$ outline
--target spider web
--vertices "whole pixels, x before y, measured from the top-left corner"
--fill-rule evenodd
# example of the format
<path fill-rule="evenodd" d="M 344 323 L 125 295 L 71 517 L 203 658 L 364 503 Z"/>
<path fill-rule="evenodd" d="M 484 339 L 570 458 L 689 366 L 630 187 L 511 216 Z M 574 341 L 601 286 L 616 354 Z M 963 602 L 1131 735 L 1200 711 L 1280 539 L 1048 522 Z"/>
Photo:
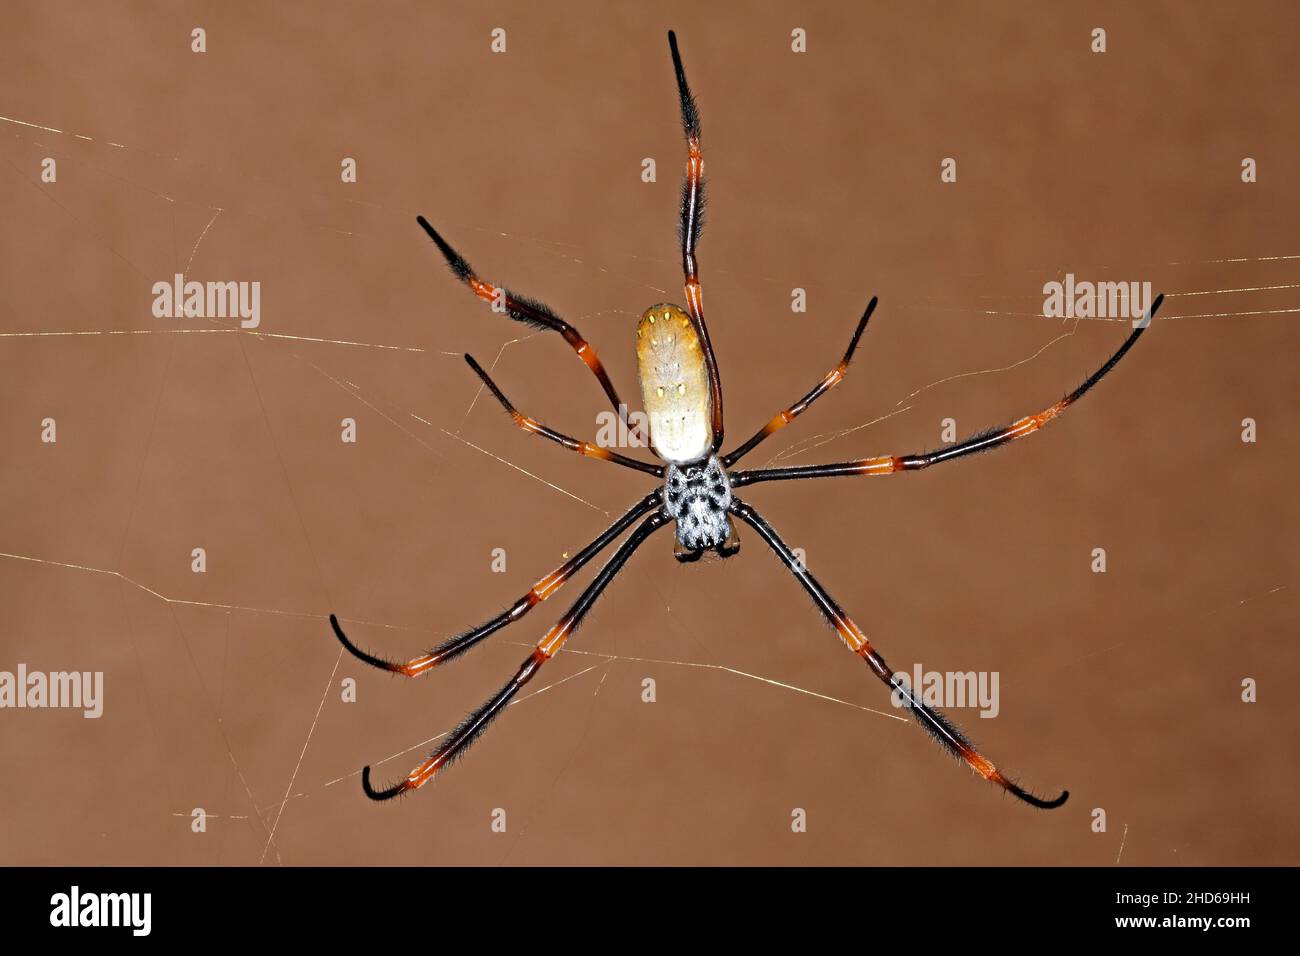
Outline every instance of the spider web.
<path fill-rule="evenodd" d="M 186 328 L 90 328 L 42 322 L 38 328 L 0 329 L 1 340 L 95 340 L 192 339 L 238 342 L 251 390 L 275 452 L 293 523 L 315 561 L 316 611 L 251 604 L 234 595 L 219 601 L 193 600 L 169 594 L 131 572 L 124 560 L 139 499 L 139 477 L 152 450 L 152 425 L 115 566 L 92 566 L 67 555 L 0 552 L 0 561 L 39 565 L 53 574 L 95 575 L 112 579 L 165 604 L 188 653 L 191 647 L 174 609 L 187 606 L 223 615 L 229 654 L 230 621 L 236 615 L 266 615 L 321 623 L 320 659 L 333 656 L 332 667 L 311 712 L 302 714 L 306 730 L 278 794 L 254 793 L 231 740 L 222 733 L 231 776 L 243 793 L 225 793 L 208 817 L 254 827 L 261 836 L 261 862 L 287 863 L 275 836 L 296 803 L 355 783 L 361 769 L 342 757 L 335 773 L 304 777 L 304 759 L 317 740 L 323 709 L 336 686 L 344 653 L 328 644 L 324 623 L 335 602 L 319 560 L 322 545 L 299 507 L 295 491 L 303 476 L 290 465 L 250 357 L 251 348 L 284 356 L 370 411 L 411 445 L 435 459 L 466 451 L 475 467 L 497 470 L 517 482 L 520 498 L 570 503 L 595 512 L 590 532 L 574 528 L 572 547 L 578 547 L 631 502 L 577 487 L 516 453 L 517 443 L 495 439 L 509 430 L 499 417 L 475 417 L 484 389 L 478 387 L 466 403 L 413 407 L 382 380 L 353 371 L 355 355 L 384 355 L 386 375 L 403 380 L 426 375 L 430 363 L 446 363 L 438 374 L 458 375 L 461 352 L 453 343 L 455 322 L 439 316 L 439 344 L 308 335 L 240 327 L 236 321 L 207 320 Z M 0 126 L 11 133 L 4 158 L 14 183 L 25 183 L 51 204 L 51 214 L 84 228 L 88 220 L 33 178 L 34 158 L 55 149 L 65 170 L 79 168 L 99 176 L 107 193 L 143 191 L 173 217 L 169 265 L 184 273 L 203 260 L 206 242 L 257 217 L 253 209 L 219 206 L 154 191 L 148 170 L 179 159 L 151 148 L 62 128 L 56 117 L 0 117 Z M 920 295 L 889 306 L 901 315 L 977 317 L 1042 324 L 1041 340 L 1026 352 L 1006 354 L 996 366 L 961 367 L 941 376 L 852 403 L 865 406 L 850 425 L 815 432 L 813 415 L 769 441 L 760 454 L 770 464 L 855 457 L 879 451 L 866 445 L 884 423 L 913 415 L 918 397 L 1024 368 L 1069 345 L 1086 320 L 1053 322 L 1036 311 L 1042 296 L 989 291 L 967 299 L 947 300 Z M 897 714 L 743 665 L 716 641 L 706 644 L 673 613 L 671 595 L 651 580 L 667 626 L 699 649 L 696 658 L 606 652 L 591 643 L 567 647 L 561 657 L 576 662 L 520 695 L 510 707 L 540 708 L 559 695 L 587 695 L 591 700 L 583 727 L 571 728 L 573 747 L 550 781 L 537 785 L 540 804 L 555 789 L 592 726 L 612 668 L 643 664 L 705 672 L 721 681 L 743 681 L 791 703 L 819 702 L 841 708 L 851 719 L 886 726 L 909 723 Z M 620 303 L 675 298 L 677 289 L 643 280 L 648 264 L 656 275 L 673 276 L 673 257 L 621 252 L 456 223 L 457 233 L 475 241 L 472 260 L 493 263 L 490 273 L 506 276 L 514 263 L 566 263 L 600 278 L 599 290 Z M 1215 267 L 1225 280 L 1213 287 L 1170 287 L 1159 324 L 1246 319 L 1258 321 L 1300 312 L 1300 305 L 1258 308 L 1260 294 L 1295 293 L 1300 252 L 1150 263 L 1174 281 L 1184 266 Z M 637 313 L 609 306 L 564 316 L 608 352 Z M 558 347 L 550 333 L 521 334 L 498 318 L 503 339 L 485 367 L 491 372 L 521 351 L 539 364 Z M 194 678 L 209 717 L 220 729 L 226 704 L 224 671 L 214 681 L 190 652 Z M 410 734 L 400 747 L 373 763 L 377 773 L 402 772 L 442 735 Z M 410 637 L 413 650 L 440 636 L 410 621 L 342 617 L 350 625 Z M 1260 588 L 1228 603 L 1198 608 L 1193 614 L 1215 616 L 1289 590 L 1289 582 L 1260 582 Z M 90 228 L 86 241 L 106 249 L 137 277 L 154 280 L 159 264 L 139 262 Z M 408 223 L 416 211 L 377 203 L 337 199 L 338 203 L 366 207 L 366 222 Z M 381 241 L 377 232 L 317 223 L 307 227 L 333 240 L 362 244 Z M 734 438 L 756 414 L 769 414 L 795 395 L 772 394 L 773 409 L 728 408 Z M 95 149 L 140 156 L 140 174 L 122 176 Z M 582 587 L 576 580 L 529 621 L 558 613 Z M 1003 272 L 980 278 L 984 288 L 1023 288 L 1021 277 Z M 160 379 L 154 414 L 181 383 L 169 380 L 172 348 Z M 498 647 L 531 648 L 534 643 L 508 631 L 491 639 Z M 176 209 L 201 213 L 204 222 L 197 231 L 176 223 Z M 535 813 L 511 839 L 500 859 L 508 860 L 528 834 Z M 576 364 L 561 369 L 575 389 L 591 387 Z M 467 300 L 456 321 L 489 321 Z M 189 817 L 178 794 L 169 792 L 170 816 Z M 781 286 L 785 277 L 758 274 L 744 280 Z M 667 232 L 647 238 L 645 248 L 659 248 L 669 241 Z M 1063 275 L 1064 269 L 1025 269 L 1025 276 Z M 1085 655 L 1109 654 L 1126 643 L 1116 640 Z M 710 270 L 706 258 L 704 279 L 733 277 L 724 269 Z M 1156 640 L 1173 640 L 1180 624 L 1174 621 Z M 1129 832 L 1125 823 L 1115 862 L 1120 861 Z M 445 636 L 478 619 L 450 622 Z M 876 700 L 877 688 L 864 685 L 862 700 Z M 826 369 L 806 368 L 809 385 Z M 64 152 L 72 139 L 91 150 Z M 597 607 L 593 622 L 613 624 Z M 634 382 L 620 378 L 626 399 Z M 136 667 L 150 666 L 136 649 Z M 840 393 L 825 402 L 849 401 Z M 515 596 L 502 592 L 501 605 Z"/>

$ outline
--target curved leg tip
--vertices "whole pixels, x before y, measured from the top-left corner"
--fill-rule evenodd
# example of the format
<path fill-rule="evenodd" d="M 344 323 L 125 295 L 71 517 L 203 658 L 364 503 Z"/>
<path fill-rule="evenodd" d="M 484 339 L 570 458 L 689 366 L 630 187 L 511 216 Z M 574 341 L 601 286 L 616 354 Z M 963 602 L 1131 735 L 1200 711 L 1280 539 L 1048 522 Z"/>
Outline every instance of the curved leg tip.
<path fill-rule="evenodd" d="M 349 639 L 341 627 L 335 614 L 331 613 L 329 619 L 332 629 L 336 637 L 348 651 L 357 656 L 359 650 Z"/>
<path fill-rule="evenodd" d="M 995 772 L 990 779 L 1002 786 L 1005 790 L 1024 802 L 1039 809 L 1054 809 L 1063 805 L 1069 797 L 1069 790 L 1064 790 L 1056 797 L 1050 800 L 1042 798 L 1023 788 L 999 772 Z"/>
<path fill-rule="evenodd" d="M 409 787 L 405 780 L 393 786 L 382 790 L 375 790 L 371 783 L 370 765 L 365 765 L 362 770 L 362 788 L 367 797 L 375 801 L 384 801 L 397 796 Z"/>
<path fill-rule="evenodd" d="M 354 657 L 363 662 L 379 669 L 397 673 L 405 673 L 403 666 L 377 657 L 363 650 L 351 641 L 341 627 L 336 616 L 332 612 L 329 616 L 331 626 L 336 637 L 347 651 Z"/>
<path fill-rule="evenodd" d="M 1014 792 L 1023 800 L 1031 805 L 1041 809 L 1055 809 L 1065 804 L 1069 796 L 1069 790 L 1064 790 L 1055 798 L 1051 800 L 1045 800 L 1018 788 Z"/>

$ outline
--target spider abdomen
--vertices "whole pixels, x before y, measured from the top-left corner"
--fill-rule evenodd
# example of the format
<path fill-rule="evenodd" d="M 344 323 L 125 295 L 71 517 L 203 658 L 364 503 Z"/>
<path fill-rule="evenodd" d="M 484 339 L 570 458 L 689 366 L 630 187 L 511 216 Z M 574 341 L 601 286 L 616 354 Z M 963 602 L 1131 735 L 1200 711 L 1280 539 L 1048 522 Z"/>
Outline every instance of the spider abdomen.
<path fill-rule="evenodd" d="M 735 541 L 728 512 L 732 499 L 729 479 L 719 460 L 712 456 L 705 461 L 683 466 L 672 464 L 668 466 L 664 495 L 664 512 L 674 520 L 679 550 L 694 554 L 710 549 L 728 547 Z"/>
<path fill-rule="evenodd" d="M 637 352 L 640 383 L 654 450 L 662 460 L 679 465 L 698 461 L 710 453 L 714 436 L 710 421 L 711 405 L 708 373 L 701 341 L 690 317 L 679 307 L 669 304 L 659 304 L 645 311 L 637 326 Z"/>

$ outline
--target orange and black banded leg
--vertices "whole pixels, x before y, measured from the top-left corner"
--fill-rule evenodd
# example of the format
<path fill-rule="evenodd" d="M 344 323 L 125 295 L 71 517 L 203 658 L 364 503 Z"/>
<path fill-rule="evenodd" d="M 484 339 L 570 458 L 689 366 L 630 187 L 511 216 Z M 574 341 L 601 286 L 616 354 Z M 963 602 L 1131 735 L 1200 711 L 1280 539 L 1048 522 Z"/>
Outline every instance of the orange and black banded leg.
<path fill-rule="evenodd" d="M 759 482 L 858 475 L 877 476 L 917 470 L 979 452 L 988 451 L 1036 432 L 1076 402 L 1118 363 L 1148 327 L 1145 323 L 1138 325 L 1114 355 L 1079 387 L 1048 408 L 1003 427 L 987 430 L 955 444 L 921 454 L 902 456 L 882 456 L 838 463 L 736 472 L 731 477 L 733 488 Z M 1164 297 L 1158 296 L 1152 306 L 1147 319 L 1153 317 Z"/>
<path fill-rule="evenodd" d="M 662 505 L 661 492 L 656 490 L 617 520 L 588 545 L 559 567 L 536 582 L 528 592 L 501 613 L 484 623 L 447 640 L 428 652 L 403 663 L 379 657 L 360 648 L 349 639 L 334 614 L 330 614 L 330 622 L 337 638 L 354 657 L 377 668 L 411 677 L 417 676 L 464 653 L 498 630 L 522 618 L 535 607 L 553 595 L 575 574 L 638 519 Z"/>
<path fill-rule="evenodd" d="M 722 458 L 725 467 L 729 468 L 765 439 L 788 424 L 820 397 L 838 384 L 844 377 L 864 331 L 877 305 L 877 297 L 872 297 L 856 328 L 842 361 L 815 387 L 797 402 L 776 416 L 746 442 Z"/>
<path fill-rule="evenodd" d="M 614 463 L 662 478 L 664 474 L 664 467 L 641 461 L 620 454 L 590 442 L 580 441 L 548 428 L 530 417 L 524 415 L 515 408 L 488 374 L 471 355 L 467 354 L 463 357 L 518 426 L 525 431 L 548 439 L 570 450 L 585 456 Z"/>
<path fill-rule="evenodd" d="M 709 383 L 714 453 L 720 447 L 723 439 L 723 401 L 719 370 L 705 322 L 701 288 L 695 250 L 702 227 L 705 202 L 700 118 L 697 106 L 686 79 L 675 33 L 670 30 L 668 36 L 680 101 L 683 126 L 688 148 L 688 163 L 681 197 L 679 237 L 681 243 L 687 311 L 695 325 L 701 345 Z"/>
<path fill-rule="evenodd" d="M 917 699 L 903 680 L 896 675 L 858 627 L 810 573 L 772 527 L 749 505 L 734 498 L 730 512 L 745 521 L 759 533 L 812 597 L 818 609 L 836 630 L 848 648 L 864 660 L 873 673 L 902 700 L 903 705 L 922 727 L 948 751 L 963 761 L 980 776 L 996 784 L 1028 804 L 1044 810 L 1061 806 L 1068 799 L 1068 790 L 1047 801 L 1027 791 L 1004 775 L 993 763 L 980 753 L 967 737 L 941 712 Z"/>
<path fill-rule="evenodd" d="M 550 629 L 511 679 L 492 697 L 447 735 L 445 742 L 421 764 L 399 782 L 383 790 L 376 790 L 371 786 L 369 765 L 362 769 L 362 784 L 366 795 L 375 800 L 386 800 L 422 786 L 463 753 L 511 700 L 560 649 L 569 636 L 576 630 L 597 598 L 623 567 L 634 552 L 651 534 L 669 520 L 661 511 L 646 518 L 624 542 L 557 624 Z"/>
<path fill-rule="evenodd" d="M 463 257 L 446 242 L 421 214 L 416 220 L 432 239 L 446 260 L 454 276 L 468 285 L 475 294 L 489 303 L 498 302 L 510 318 L 537 329 L 554 331 L 560 334 L 596 377 L 619 416 L 641 443 L 648 444 L 648 438 L 638 426 L 628 425 L 627 409 L 595 351 L 576 329 L 561 318 L 546 305 L 482 280 Z"/>

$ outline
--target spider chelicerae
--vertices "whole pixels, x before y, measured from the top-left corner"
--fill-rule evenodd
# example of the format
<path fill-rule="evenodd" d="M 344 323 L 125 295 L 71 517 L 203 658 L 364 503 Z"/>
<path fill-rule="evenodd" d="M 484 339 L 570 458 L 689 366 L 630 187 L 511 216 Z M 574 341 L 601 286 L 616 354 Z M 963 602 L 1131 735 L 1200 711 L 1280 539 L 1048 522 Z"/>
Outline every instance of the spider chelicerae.
<path fill-rule="evenodd" d="M 440 747 L 401 781 L 381 791 L 371 786 L 369 766 L 363 768 L 362 785 L 369 798 L 382 801 L 421 787 L 468 748 L 489 723 L 562 647 L 633 553 L 657 530 L 671 523 L 675 532 L 675 556 L 681 561 L 696 560 L 709 550 L 727 558 L 740 550 L 734 518 L 752 527 L 797 579 L 850 650 L 858 655 L 928 733 L 981 776 L 1037 808 L 1056 808 L 1067 800 L 1068 790 L 1049 800 L 1036 796 L 1004 775 L 943 713 L 918 698 L 769 523 L 754 508 L 734 495 L 735 488 L 763 482 L 859 475 L 874 476 L 917 470 L 995 448 L 1036 432 L 1084 395 L 1125 355 L 1152 320 L 1164 297 L 1158 296 L 1118 351 L 1079 387 L 1045 410 L 927 453 L 876 457 L 828 464 L 732 471 L 733 466 L 747 453 L 798 416 L 842 380 L 878 301 L 873 296 L 861 317 L 840 363 L 803 397 L 776 416 L 732 452 L 719 455 L 723 439 L 723 399 L 719 371 L 707 331 L 695 252 L 704 208 L 700 117 L 684 72 L 674 32 L 668 34 L 689 158 L 681 198 L 679 235 L 685 281 L 686 310 L 666 302 L 645 310 L 636 328 L 639 375 L 649 434 L 628 423 L 627 410 L 597 355 L 578 331 L 543 304 L 484 281 L 422 216 L 417 219 L 447 261 L 454 276 L 515 321 L 560 334 L 593 373 L 636 442 L 650 446 L 663 465 L 645 462 L 557 432 L 518 411 L 472 355 L 464 358 L 519 427 L 580 454 L 648 473 L 663 483 L 500 614 L 405 663 L 387 660 L 362 650 L 347 637 L 334 614 L 329 617 L 336 636 L 353 656 L 379 669 L 414 677 L 457 657 L 503 627 L 521 619 L 634 524 L 634 530 L 503 687 L 448 734 Z"/>

